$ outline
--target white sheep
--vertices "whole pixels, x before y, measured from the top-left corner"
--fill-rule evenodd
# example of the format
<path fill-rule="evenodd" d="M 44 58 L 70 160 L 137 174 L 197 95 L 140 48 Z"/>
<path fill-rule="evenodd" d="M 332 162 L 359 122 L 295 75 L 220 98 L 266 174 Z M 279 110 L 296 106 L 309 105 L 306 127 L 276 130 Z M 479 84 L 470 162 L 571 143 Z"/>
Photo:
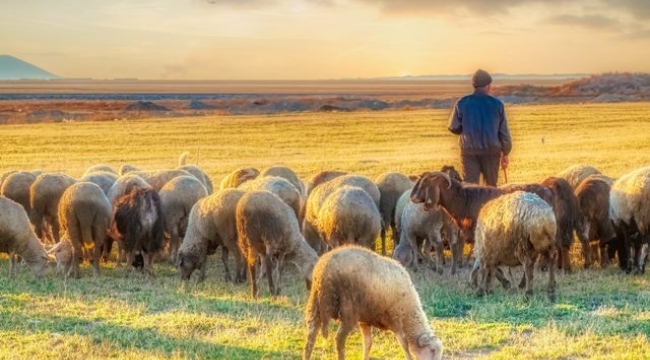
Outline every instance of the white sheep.
<path fill-rule="evenodd" d="M 581 164 L 573 165 L 558 173 L 556 176 L 557 177 L 565 179 L 570 184 L 571 188 L 575 190 L 582 181 L 586 178 L 591 175 L 598 174 L 602 174 L 599 170 L 592 166 Z"/>
<path fill-rule="evenodd" d="M 36 234 L 40 237 L 42 241 L 47 240 L 49 233 L 56 244 L 60 241 L 60 225 L 58 215 L 58 207 L 60 199 L 66 189 L 77 181 L 73 178 L 62 173 L 40 174 L 30 187 L 30 204 L 31 210 L 30 219 L 35 229 Z M 48 224 L 51 229 L 51 234 L 48 228 Z"/>
<path fill-rule="evenodd" d="M 382 217 L 382 228 L 381 233 L 382 251 L 382 255 L 386 255 L 386 230 L 390 227 L 392 231 L 392 235 L 394 246 L 400 241 L 397 235 L 395 220 L 394 222 L 397 201 L 405 191 L 412 189 L 413 183 L 406 175 L 399 173 L 387 173 L 379 176 L 375 181 L 380 192 L 380 196 L 379 211 Z"/>
<path fill-rule="evenodd" d="M 220 186 L 220 191 L 228 188 L 237 188 L 243 183 L 250 180 L 254 179 L 258 177 L 260 173 L 256 168 L 239 168 L 235 170 L 222 179 Z"/>
<path fill-rule="evenodd" d="M 237 188 L 245 191 L 260 190 L 267 190 L 275 194 L 283 200 L 288 205 L 292 208 L 300 224 L 302 220 L 302 197 L 299 190 L 289 181 L 284 178 L 276 176 L 261 176 L 243 183 Z"/>

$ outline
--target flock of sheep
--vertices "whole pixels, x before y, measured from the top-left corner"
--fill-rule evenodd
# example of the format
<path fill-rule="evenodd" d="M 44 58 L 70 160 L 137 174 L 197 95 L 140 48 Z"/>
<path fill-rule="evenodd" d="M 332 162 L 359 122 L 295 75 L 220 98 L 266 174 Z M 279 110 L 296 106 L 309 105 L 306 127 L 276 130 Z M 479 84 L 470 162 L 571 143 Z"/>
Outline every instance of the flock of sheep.
<path fill-rule="evenodd" d="M 310 359 L 318 332 L 327 337 L 329 319 L 341 321 L 335 338 L 339 359 L 345 358 L 345 339 L 358 323 L 363 336 L 365 358 L 370 357 L 371 326 L 394 331 L 408 359 L 441 359 L 442 343 L 433 333 L 406 268 L 415 271 L 423 265 L 443 274 L 445 244 L 451 251 L 451 274 L 463 265 L 465 243 L 474 246 L 470 282 L 480 296 L 490 291 L 491 278 L 495 275 L 505 289 L 511 286 L 510 268 L 523 265 L 525 273 L 519 285 L 531 296 L 535 262 L 548 272 L 548 297 L 555 300 L 555 267 L 572 271 L 568 253 L 576 235 L 582 245 L 585 268 L 599 258 L 603 267 L 617 256 L 622 270 L 644 272 L 650 236 L 650 167 L 636 170 L 614 180 L 590 166 L 577 165 L 539 183 L 507 185 L 498 188 L 465 184 L 453 166 L 411 177 L 398 173 L 384 174 L 375 180 L 338 171 L 319 172 L 304 183 L 290 168 L 277 166 L 261 171 L 254 168 L 240 168 L 224 178 L 216 192 L 208 175 L 197 166 L 185 164 L 186 153 L 177 169 L 145 172 L 127 164 L 117 170 L 105 165 L 91 166 L 79 180 L 63 174 L 22 171 L 5 171 L 0 180 L 0 250 L 9 254 L 11 275 L 20 259 L 40 278 L 49 263 L 55 263 L 64 276 L 79 277 L 80 262 L 89 259 L 96 277 L 100 275 L 100 258 L 107 262 L 114 242 L 118 246 L 117 261 L 153 277 L 153 262 L 165 254 L 176 267 L 182 279 L 188 280 L 196 270 L 200 281 L 205 279 L 208 256 L 221 247 L 225 281 L 250 284 L 251 296 L 258 297 L 260 279 L 267 278 L 271 295 L 280 294 L 282 268 L 289 263 L 295 264 L 310 290 L 306 311 L 308 332 L 304 357 Z M 393 259 L 385 258 L 388 228 L 394 243 Z M 234 274 L 228 265 L 231 253 L 235 261 Z M 381 239 L 381 255 L 375 252 L 377 239 Z"/>

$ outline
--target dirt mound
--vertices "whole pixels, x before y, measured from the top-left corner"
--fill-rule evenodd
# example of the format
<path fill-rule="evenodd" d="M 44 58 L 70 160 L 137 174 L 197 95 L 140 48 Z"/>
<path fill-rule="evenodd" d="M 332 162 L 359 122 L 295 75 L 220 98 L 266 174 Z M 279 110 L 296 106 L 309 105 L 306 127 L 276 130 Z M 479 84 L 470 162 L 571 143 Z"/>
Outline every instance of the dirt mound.
<path fill-rule="evenodd" d="M 193 100 L 188 104 L 188 109 L 197 110 L 203 110 L 216 109 L 217 107 L 203 102 L 198 100 Z"/>
<path fill-rule="evenodd" d="M 148 101 L 140 101 L 127 105 L 124 109 L 124 111 L 170 111 L 167 107 L 155 104 L 155 103 Z"/>
<path fill-rule="evenodd" d="M 333 105 L 326 104 L 321 106 L 316 110 L 319 112 L 347 112 L 351 111 L 350 109 L 342 107 L 335 106 Z"/>

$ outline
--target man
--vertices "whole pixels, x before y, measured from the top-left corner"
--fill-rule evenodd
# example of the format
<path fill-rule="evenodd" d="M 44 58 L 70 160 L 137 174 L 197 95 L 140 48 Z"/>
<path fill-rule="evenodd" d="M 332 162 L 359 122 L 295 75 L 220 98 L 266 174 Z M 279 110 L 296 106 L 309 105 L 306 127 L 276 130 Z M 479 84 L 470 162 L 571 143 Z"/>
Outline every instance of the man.
<path fill-rule="evenodd" d="M 492 79 L 488 72 L 478 69 L 472 77 L 472 83 L 475 90 L 473 94 L 468 95 L 458 100 L 453 110 L 448 127 L 449 131 L 460 136 L 459 140 L 461 151 L 461 159 L 465 182 L 478 184 L 481 173 L 485 183 L 491 186 L 497 186 L 499 167 L 499 162 L 504 170 L 508 167 L 508 155 L 511 151 L 512 145 L 503 103 L 490 94 Z"/>

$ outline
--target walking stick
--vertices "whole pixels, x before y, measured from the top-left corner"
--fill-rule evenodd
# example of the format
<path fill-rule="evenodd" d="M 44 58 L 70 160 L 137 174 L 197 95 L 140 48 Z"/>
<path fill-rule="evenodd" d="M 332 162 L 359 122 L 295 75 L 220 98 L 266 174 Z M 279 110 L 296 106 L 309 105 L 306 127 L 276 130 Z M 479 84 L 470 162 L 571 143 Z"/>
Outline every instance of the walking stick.
<path fill-rule="evenodd" d="M 504 178 L 506 185 L 508 182 L 507 171 L 504 167 L 503 169 Z"/>

